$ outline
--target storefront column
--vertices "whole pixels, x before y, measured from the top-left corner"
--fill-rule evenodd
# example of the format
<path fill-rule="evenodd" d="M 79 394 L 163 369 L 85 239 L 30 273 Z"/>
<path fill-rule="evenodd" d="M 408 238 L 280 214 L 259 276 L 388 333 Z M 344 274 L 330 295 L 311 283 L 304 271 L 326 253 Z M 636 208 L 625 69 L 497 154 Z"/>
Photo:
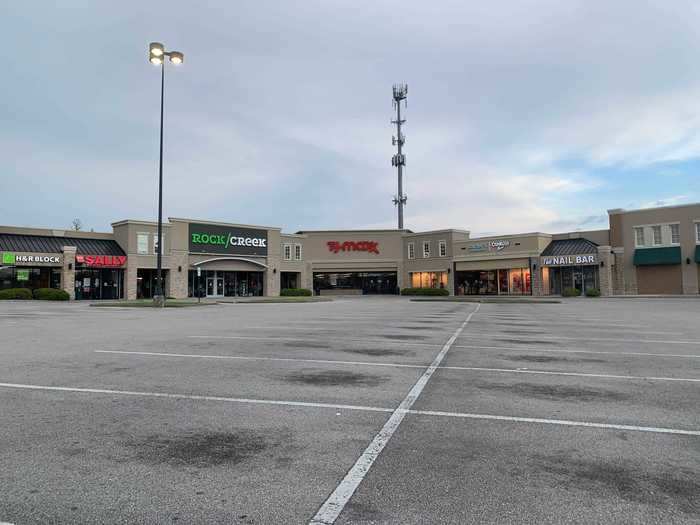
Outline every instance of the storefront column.
<path fill-rule="evenodd" d="M 614 264 L 614 257 L 610 246 L 598 246 L 599 274 L 599 287 L 601 296 L 608 296 L 613 295 L 614 281 L 613 270 Z"/>
<path fill-rule="evenodd" d="M 182 299 L 187 298 L 188 294 L 189 267 L 188 260 L 188 256 L 187 252 L 181 253 L 173 251 L 170 256 L 169 279 L 169 287 L 168 294 L 177 299 Z"/>
<path fill-rule="evenodd" d="M 125 294 L 127 300 L 135 300 L 137 297 L 137 271 L 138 269 L 135 256 L 132 263 L 132 259 L 130 258 L 127 264 L 125 275 Z"/>
<path fill-rule="evenodd" d="M 280 258 L 268 256 L 267 261 L 268 267 L 264 274 L 264 282 L 263 295 L 273 297 L 280 295 L 280 265 L 281 261 Z"/>
<path fill-rule="evenodd" d="M 533 262 L 530 269 L 532 296 L 540 296 L 544 295 L 544 284 L 543 279 L 542 268 L 539 262 Z"/>
<path fill-rule="evenodd" d="M 62 289 L 68 293 L 71 300 L 75 300 L 75 259 L 77 248 L 72 246 L 63 246 L 63 260 L 61 282 Z"/>

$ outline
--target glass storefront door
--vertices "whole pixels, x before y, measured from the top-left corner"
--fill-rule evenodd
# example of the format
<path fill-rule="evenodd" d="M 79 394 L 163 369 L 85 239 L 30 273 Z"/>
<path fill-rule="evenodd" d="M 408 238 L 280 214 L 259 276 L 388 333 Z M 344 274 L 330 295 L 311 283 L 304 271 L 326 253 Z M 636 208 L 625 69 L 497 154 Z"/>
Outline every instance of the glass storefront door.
<path fill-rule="evenodd" d="M 590 289 L 597 289 L 599 286 L 599 270 L 597 266 L 593 265 L 588 265 L 584 266 L 575 266 L 553 267 L 549 268 L 549 293 L 553 295 L 561 295 L 566 288 L 576 288 L 580 293 L 584 293 Z"/>
<path fill-rule="evenodd" d="M 197 276 L 196 270 L 190 270 L 188 274 L 188 297 L 196 297 L 202 287 L 202 296 L 211 297 L 258 296 L 263 296 L 263 272 L 228 271 L 214 270 L 203 270 L 200 277 Z"/>

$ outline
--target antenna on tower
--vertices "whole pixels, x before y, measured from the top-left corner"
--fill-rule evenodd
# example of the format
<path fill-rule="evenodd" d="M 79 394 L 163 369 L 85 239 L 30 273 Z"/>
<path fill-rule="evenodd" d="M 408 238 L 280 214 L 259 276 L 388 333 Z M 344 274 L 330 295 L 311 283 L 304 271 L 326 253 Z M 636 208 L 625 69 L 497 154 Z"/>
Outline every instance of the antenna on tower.
<path fill-rule="evenodd" d="M 392 156 L 392 166 L 397 167 L 398 175 L 398 193 L 393 199 L 394 205 L 398 206 L 398 227 L 401 231 L 404 227 L 403 214 L 403 208 L 407 201 L 407 197 L 403 192 L 403 168 L 406 162 L 405 156 L 402 152 L 402 148 L 405 142 L 405 137 L 401 130 L 401 126 L 406 121 L 401 119 L 401 113 L 400 109 L 402 100 L 405 108 L 407 105 L 407 95 L 408 89 L 407 84 L 395 84 L 393 87 L 393 106 L 396 111 L 396 119 L 391 122 L 396 125 L 397 130 L 396 136 L 392 136 L 392 145 L 397 146 L 397 153 Z"/>

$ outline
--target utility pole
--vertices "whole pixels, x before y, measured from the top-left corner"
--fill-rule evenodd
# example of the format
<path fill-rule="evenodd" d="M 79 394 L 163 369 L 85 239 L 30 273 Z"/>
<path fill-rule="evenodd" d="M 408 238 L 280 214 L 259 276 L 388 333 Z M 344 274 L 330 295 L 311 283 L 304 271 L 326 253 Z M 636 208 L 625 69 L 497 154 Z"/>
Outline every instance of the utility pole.
<path fill-rule="evenodd" d="M 407 197 L 403 192 L 403 168 L 405 165 L 405 156 L 402 152 L 402 148 L 405 141 L 405 137 L 402 133 L 401 126 L 406 121 L 401 119 L 400 105 L 403 100 L 405 107 L 408 88 L 406 84 L 398 84 L 393 86 L 393 105 L 396 110 L 396 119 L 391 123 L 396 124 L 397 132 L 397 136 L 392 137 L 392 144 L 397 146 L 397 152 L 392 158 L 392 165 L 398 168 L 398 192 L 393 201 L 394 205 L 398 205 L 398 229 L 402 230 L 404 226 L 403 208 L 407 201 Z"/>

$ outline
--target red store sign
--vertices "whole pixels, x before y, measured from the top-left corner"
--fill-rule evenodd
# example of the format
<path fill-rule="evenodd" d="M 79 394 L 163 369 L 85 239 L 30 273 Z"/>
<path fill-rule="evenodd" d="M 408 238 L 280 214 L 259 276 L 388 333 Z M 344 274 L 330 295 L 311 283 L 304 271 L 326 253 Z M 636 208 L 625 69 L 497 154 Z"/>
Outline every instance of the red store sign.
<path fill-rule="evenodd" d="M 328 241 L 327 243 L 329 251 L 336 253 L 350 251 L 362 251 L 372 253 L 379 254 L 378 242 L 372 241 L 346 241 L 342 242 L 334 241 Z"/>
<path fill-rule="evenodd" d="M 113 256 L 91 255 L 76 255 L 76 263 L 91 267 L 96 267 L 115 268 L 122 267 L 127 261 L 127 256 Z"/>

